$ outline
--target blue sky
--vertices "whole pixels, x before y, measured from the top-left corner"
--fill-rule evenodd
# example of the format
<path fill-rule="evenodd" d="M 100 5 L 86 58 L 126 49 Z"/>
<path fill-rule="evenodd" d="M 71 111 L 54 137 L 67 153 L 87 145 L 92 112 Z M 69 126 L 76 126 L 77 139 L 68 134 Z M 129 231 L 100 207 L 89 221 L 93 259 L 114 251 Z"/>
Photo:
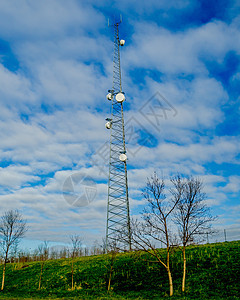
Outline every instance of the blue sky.
<path fill-rule="evenodd" d="M 240 138 L 239 104 L 240 80 L 240 6 L 237 1 L 152 1 L 65 1 L 61 0 L 25 1 L 0 1 L 0 128 L 0 200 L 2 212 L 12 208 L 19 208 L 30 225 L 24 244 L 33 247 L 46 239 L 56 244 L 68 243 L 70 233 L 83 235 L 86 244 L 91 245 L 95 239 L 100 240 L 105 235 L 107 194 L 107 162 L 102 151 L 109 139 L 109 132 L 105 128 L 105 119 L 110 114 L 110 104 L 106 99 L 107 90 L 112 87 L 112 32 L 107 26 L 107 19 L 122 14 L 123 20 L 120 29 L 120 36 L 127 41 L 121 52 L 123 88 L 126 95 L 125 118 L 129 132 L 134 129 L 136 138 L 127 133 L 128 149 L 129 181 L 132 215 L 137 215 L 144 204 L 141 193 L 147 178 L 155 171 L 166 178 L 177 173 L 199 176 L 204 182 L 209 204 L 213 213 L 219 216 L 216 226 L 220 230 L 227 229 L 232 238 L 240 238 L 240 190 Z M 68 177 L 77 172 L 91 177 L 97 184 L 97 196 L 88 206 L 75 208 L 68 203 L 62 195 L 63 184 Z M 75 193 L 83 193 L 79 184 Z M 153 107 L 156 115 L 150 113 Z"/>

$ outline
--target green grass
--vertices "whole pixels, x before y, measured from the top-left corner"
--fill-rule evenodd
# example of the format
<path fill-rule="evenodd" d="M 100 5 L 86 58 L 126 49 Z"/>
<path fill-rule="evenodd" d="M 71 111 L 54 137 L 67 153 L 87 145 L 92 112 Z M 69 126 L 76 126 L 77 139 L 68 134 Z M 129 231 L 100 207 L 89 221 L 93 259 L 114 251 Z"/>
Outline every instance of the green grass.
<path fill-rule="evenodd" d="M 157 263 L 149 262 L 149 256 L 145 253 L 123 253 L 117 255 L 114 265 L 114 269 L 112 279 L 111 291 L 107 294 L 107 284 L 108 280 L 110 256 L 105 255 L 77 258 L 74 262 L 75 270 L 74 274 L 75 290 L 71 290 L 71 259 L 50 260 L 45 263 L 42 281 L 42 289 L 38 292 L 38 283 L 41 267 L 40 262 L 34 262 L 22 264 L 8 264 L 6 272 L 6 282 L 4 291 L 0 293 L 0 299 L 109 299 L 164 299 L 169 298 L 168 278 L 165 269 Z M 176 250 L 173 255 L 172 260 L 172 271 L 174 287 L 174 296 L 170 299 L 240 299 L 240 268 L 239 264 L 240 258 L 240 241 L 230 242 L 187 247 L 187 266 L 186 293 L 182 296 L 181 289 L 182 265 L 181 250 Z"/>

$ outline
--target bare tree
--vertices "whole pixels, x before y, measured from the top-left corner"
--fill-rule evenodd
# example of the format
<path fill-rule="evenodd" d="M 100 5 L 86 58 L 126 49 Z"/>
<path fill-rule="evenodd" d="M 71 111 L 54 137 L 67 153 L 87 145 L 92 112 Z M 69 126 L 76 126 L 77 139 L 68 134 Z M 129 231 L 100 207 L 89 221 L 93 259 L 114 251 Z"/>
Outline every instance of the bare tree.
<path fill-rule="evenodd" d="M 11 255 L 11 262 L 17 262 L 18 260 L 18 255 L 19 251 L 18 247 L 18 243 L 15 243 L 12 248 Z"/>
<path fill-rule="evenodd" d="M 3 291 L 5 282 L 6 264 L 8 260 L 8 257 L 9 253 L 14 246 L 18 244 L 21 238 L 23 238 L 27 230 L 26 222 L 22 217 L 22 216 L 18 210 L 10 210 L 6 212 L 5 212 L 3 216 L 1 217 L 0 226 L 0 231 L 1 247 L 3 251 L 4 255 L 4 262 L 3 271 L 2 282 L 1 291 L 2 289 Z"/>
<path fill-rule="evenodd" d="M 67 247 L 63 247 L 60 251 L 59 254 L 59 258 L 66 258 L 68 255 L 68 248 Z"/>
<path fill-rule="evenodd" d="M 102 242 L 100 246 L 102 250 L 102 254 L 106 254 L 107 252 L 107 241 L 106 237 L 103 237 L 102 240 Z"/>
<path fill-rule="evenodd" d="M 118 234 L 116 235 L 108 241 L 108 254 L 105 266 L 106 267 L 108 271 L 108 275 L 107 290 L 109 293 L 111 286 L 112 277 L 114 270 L 114 262 L 115 264 L 117 254 L 120 250 L 120 245 L 119 241 L 122 239 L 118 238 L 121 236 Z M 106 239 L 102 239 L 103 243 L 103 248 L 105 252 L 106 250 Z"/>
<path fill-rule="evenodd" d="M 71 261 L 72 259 L 71 267 L 71 271 L 72 287 L 72 291 L 74 288 L 74 259 L 79 253 L 81 249 L 82 245 L 83 238 L 78 235 L 72 235 L 71 237 L 70 235 L 71 243 L 71 247 L 72 245 L 70 252 L 71 250 Z"/>
<path fill-rule="evenodd" d="M 101 246 L 97 240 L 96 239 L 93 243 L 92 249 L 91 250 L 91 254 L 94 255 L 98 255 L 102 254 L 102 250 Z"/>
<path fill-rule="evenodd" d="M 154 175 L 147 181 L 147 185 L 143 193 L 144 196 L 147 201 L 147 205 L 143 212 L 142 219 L 141 221 L 137 220 L 131 220 L 131 237 L 133 246 L 132 248 L 136 250 L 143 250 L 155 258 L 157 262 L 163 266 L 168 273 L 170 296 L 173 296 L 173 284 L 170 263 L 170 256 L 174 245 L 173 236 L 170 228 L 171 226 L 171 217 L 178 201 L 172 202 L 166 200 L 164 179 L 160 180 L 155 172 Z M 159 248 L 160 244 L 164 245 L 166 249 L 166 253 Z"/>
<path fill-rule="evenodd" d="M 56 249 L 52 248 L 51 251 L 50 255 L 50 259 L 51 259 L 55 260 L 59 258 L 59 251 Z"/>
<path fill-rule="evenodd" d="M 213 233 L 211 226 L 211 222 L 217 218 L 212 216 L 210 212 L 210 208 L 205 204 L 206 195 L 203 191 L 203 185 L 202 181 L 197 178 L 192 177 L 184 178 L 179 175 L 174 178 L 171 181 L 174 187 L 171 191 L 173 198 L 173 203 L 176 203 L 176 208 L 174 212 L 174 223 L 178 226 L 179 236 L 182 245 L 183 259 L 183 268 L 182 287 L 182 291 L 185 292 L 186 270 L 186 246 L 191 243 L 200 239 L 208 233 L 209 234 Z"/>
<path fill-rule="evenodd" d="M 38 252 L 39 258 L 41 262 L 41 266 L 39 280 L 39 284 L 38 288 L 40 291 L 41 287 L 42 280 L 43 274 L 43 270 L 46 259 L 47 260 L 49 256 L 49 245 L 48 241 L 44 241 L 43 244 L 39 245 L 38 248 Z"/>

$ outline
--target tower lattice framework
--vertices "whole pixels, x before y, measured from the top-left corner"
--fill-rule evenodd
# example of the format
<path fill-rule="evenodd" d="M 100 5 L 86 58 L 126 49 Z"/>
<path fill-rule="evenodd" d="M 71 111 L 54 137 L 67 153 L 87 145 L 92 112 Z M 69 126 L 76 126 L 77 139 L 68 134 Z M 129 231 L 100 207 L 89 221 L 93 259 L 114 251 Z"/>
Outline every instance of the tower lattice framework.
<path fill-rule="evenodd" d="M 114 44 L 113 67 L 113 83 L 112 90 L 109 89 L 108 100 L 111 100 L 111 119 L 105 119 L 108 121 L 106 126 L 110 131 L 110 152 L 109 169 L 108 192 L 107 217 L 106 240 L 107 250 L 112 241 L 115 241 L 121 229 L 121 234 L 124 235 L 121 244 L 126 249 L 131 249 L 130 221 L 129 204 L 128 187 L 126 153 L 123 108 L 123 102 L 125 98 L 122 88 L 121 76 L 120 57 L 120 47 L 125 41 L 119 39 L 119 26 L 121 22 L 117 22 L 113 25 L 114 33 Z"/>

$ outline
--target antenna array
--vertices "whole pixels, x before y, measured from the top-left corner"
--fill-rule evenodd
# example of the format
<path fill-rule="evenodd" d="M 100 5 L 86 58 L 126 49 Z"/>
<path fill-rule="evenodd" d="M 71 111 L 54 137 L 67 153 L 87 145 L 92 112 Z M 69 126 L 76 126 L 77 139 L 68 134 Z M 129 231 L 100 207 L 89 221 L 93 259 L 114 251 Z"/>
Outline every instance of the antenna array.
<path fill-rule="evenodd" d="M 123 115 L 123 103 L 125 100 L 125 95 L 122 89 L 121 75 L 120 58 L 120 46 L 124 45 L 125 41 L 119 39 L 119 26 L 123 19 L 120 16 L 120 22 L 115 22 L 112 26 L 114 30 L 114 44 L 113 67 L 113 82 L 112 89 L 108 91 L 107 99 L 111 101 L 111 118 L 107 118 L 106 128 L 110 130 L 110 148 L 109 169 L 108 192 L 107 217 L 106 242 L 106 248 L 109 249 L 109 245 L 116 240 L 120 232 L 125 235 L 122 240 L 123 246 L 125 248 L 131 249 L 130 221 L 128 189 L 127 170 L 127 161 L 125 141 L 124 116 Z M 125 231 L 121 231 L 124 227 Z"/>

